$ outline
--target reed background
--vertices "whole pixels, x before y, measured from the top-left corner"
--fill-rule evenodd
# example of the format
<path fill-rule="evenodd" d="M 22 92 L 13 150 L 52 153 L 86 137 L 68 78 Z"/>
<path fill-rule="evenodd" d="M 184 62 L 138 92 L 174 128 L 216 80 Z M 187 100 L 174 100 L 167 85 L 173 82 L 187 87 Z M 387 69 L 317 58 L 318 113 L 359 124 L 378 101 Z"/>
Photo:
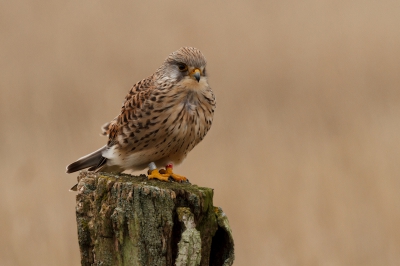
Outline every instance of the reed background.
<path fill-rule="evenodd" d="M 27 1 L 15 0 L 0 2 L 0 156 L 1 162 L 0 211 L 0 265 L 78 265 L 80 260 L 75 219 L 75 195 L 67 190 L 76 182 L 76 174 L 65 175 L 65 166 L 80 157 L 102 146 L 107 140 L 99 135 L 100 126 L 118 114 L 122 102 L 131 85 L 154 72 L 168 54 L 184 45 L 200 48 L 207 58 L 210 83 L 217 97 L 217 109 L 212 129 L 203 142 L 193 150 L 177 172 L 188 176 L 193 184 L 215 188 L 214 204 L 223 208 L 230 220 L 236 243 L 236 265 L 400 265 L 400 87 L 400 1 L 292 1 L 115 1 L 94 0 L 48 1 Z"/>

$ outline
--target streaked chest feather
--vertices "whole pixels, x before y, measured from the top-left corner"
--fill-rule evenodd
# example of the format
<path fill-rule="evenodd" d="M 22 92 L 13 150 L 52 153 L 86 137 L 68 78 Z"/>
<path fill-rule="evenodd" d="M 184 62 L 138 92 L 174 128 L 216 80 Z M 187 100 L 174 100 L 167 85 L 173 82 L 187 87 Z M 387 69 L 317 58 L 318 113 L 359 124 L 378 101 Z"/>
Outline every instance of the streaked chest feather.
<path fill-rule="evenodd" d="M 167 153 L 185 153 L 189 151 L 198 143 L 202 140 L 210 128 L 212 123 L 215 106 L 215 99 L 211 89 L 205 90 L 190 90 L 178 87 L 171 90 L 156 92 L 154 97 L 151 97 L 144 105 L 140 113 L 135 113 L 135 118 L 128 122 L 123 128 L 123 132 L 119 137 L 119 142 L 124 150 L 133 152 L 148 149 L 155 148 L 163 150 Z"/>

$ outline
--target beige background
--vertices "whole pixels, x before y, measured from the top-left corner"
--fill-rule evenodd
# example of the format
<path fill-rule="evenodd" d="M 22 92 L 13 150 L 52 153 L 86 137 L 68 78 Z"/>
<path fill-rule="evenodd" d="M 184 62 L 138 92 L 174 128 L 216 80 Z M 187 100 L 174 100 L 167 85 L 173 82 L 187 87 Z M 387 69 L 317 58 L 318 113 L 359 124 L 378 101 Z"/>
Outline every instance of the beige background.
<path fill-rule="evenodd" d="M 211 85 L 216 95 L 218 105 L 212 129 L 203 142 L 191 152 L 185 163 L 177 168 L 177 172 L 187 175 L 194 184 L 215 188 L 214 204 L 223 208 L 230 220 L 236 243 L 236 265 L 400 265 L 400 1 L 200 1 L 107 1 L 101 0 L 41 1 L 14 0 L 0 2 L 0 119 L 1 123 L 0 250 L 0 265 L 79 265 L 79 256 L 75 218 L 75 195 L 67 191 L 76 181 L 76 174 L 65 175 L 65 166 L 81 156 L 102 146 L 106 140 L 99 135 L 101 125 L 117 115 L 125 94 L 135 82 L 153 73 L 169 53 L 183 46 L 196 46 L 207 56 Z"/>

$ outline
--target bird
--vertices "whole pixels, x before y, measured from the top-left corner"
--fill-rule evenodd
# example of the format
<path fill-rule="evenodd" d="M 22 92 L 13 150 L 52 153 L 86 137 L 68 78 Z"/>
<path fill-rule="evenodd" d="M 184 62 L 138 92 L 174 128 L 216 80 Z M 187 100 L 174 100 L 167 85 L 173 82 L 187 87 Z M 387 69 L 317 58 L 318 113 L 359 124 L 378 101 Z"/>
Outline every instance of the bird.
<path fill-rule="evenodd" d="M 127 170 L 139 171 L 148 167 L 148 179 L 157 179 L 163 181 L 189 182 L 185 176 L 174 173 L 173 166 L 181 163 L 192 149 L 204 138 L 211 127 L 216 106 L 216 98 L 208 82 L 208 71 L 206 71 L 206 59 L 199 49 L 192 47 L 182 47 L 169 55 L 155 73 L 133 85 L 126 96 L 120 112 L 113 120 L 103 125 L 101 129 L 103 135 L 108 136 L 108 141 L 103 147 L 87 155 L 80 158 L 66 167 L 66 172 L 71 173 L 88 168 L 88 171 L 113 173 L 117 174 Z M 165 169 L 158 169 L 159 166 L 165 166 Z"/>

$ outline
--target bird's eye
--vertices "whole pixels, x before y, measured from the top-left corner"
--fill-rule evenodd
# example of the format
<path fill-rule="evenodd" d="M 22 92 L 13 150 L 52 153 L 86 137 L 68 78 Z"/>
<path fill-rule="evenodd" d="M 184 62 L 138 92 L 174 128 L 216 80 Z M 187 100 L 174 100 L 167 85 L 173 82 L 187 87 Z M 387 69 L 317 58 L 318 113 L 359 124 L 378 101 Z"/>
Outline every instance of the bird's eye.
<path fill-rule="evenodd" d="M 188 69 L 187 65 L 183 64 L 184 63 L 180 63 L 179 65 L 178 63 L 178 67 L 181 72 L 187 71 Z"/>

